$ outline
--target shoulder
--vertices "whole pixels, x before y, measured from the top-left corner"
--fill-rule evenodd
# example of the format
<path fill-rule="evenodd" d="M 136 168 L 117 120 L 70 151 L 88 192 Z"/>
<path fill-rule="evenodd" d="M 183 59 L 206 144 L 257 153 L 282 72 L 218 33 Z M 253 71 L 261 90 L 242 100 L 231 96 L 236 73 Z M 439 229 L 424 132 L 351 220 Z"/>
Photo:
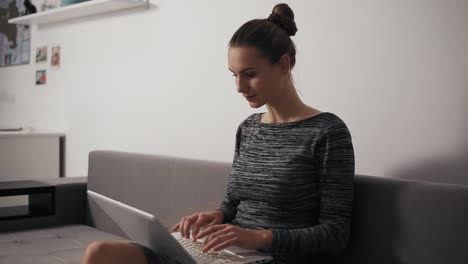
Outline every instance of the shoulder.
<path fill-rule="evenodd" d="M 325 129 L 328 129 L 339 126 L 343 127 L 347 127 L 347 126 L 343 119 L 341 118 L 337 115 L 331 112 L 324 112 L 322 115 L 323 121 L 323 125 Z"/>
<path fill-rule="evenodd" d="M 336 128 L 343 127 L 347 127 L 346 123 L 337 115 L 331 112 L 321 112 L 321 113 L 298 122 L 298 123 L 301 127 L 308 128 L 313 128 L 314 130 L 327 131 Z"/>
<path fill-rule="evenodd" d="M 246 118 L 239 124 L 239 128 L 245 127 L 247 126 L 251 126 L 257 123 L 259 119 L 262 114 L 263 113 L 256 113 L 252 114 Z"/>
<path fill-rule="evenodd" d="M 333 113 L 329 112 L 326 112 L 322 114 L 321 118 L 322 124 L 321 123 L 322 129 L 322 136 L 341 135 L 341 136 L 346 135 L 351 136 L 349 129 L 347 125 L 344 120 L 337 115 Z"/>

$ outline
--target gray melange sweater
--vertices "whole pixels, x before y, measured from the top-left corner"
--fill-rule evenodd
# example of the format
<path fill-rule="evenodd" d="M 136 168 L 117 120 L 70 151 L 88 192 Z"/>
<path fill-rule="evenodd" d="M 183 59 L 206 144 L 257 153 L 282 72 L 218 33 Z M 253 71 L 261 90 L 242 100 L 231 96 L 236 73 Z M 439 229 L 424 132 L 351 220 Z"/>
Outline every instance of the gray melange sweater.
<path fill-rule="evenodd" d="M 344 122 L 335 113 L 323 112 L 315 116 L 297 122 L 265 124 L 260 122 L 261 114 L 257 113 L 250 116 L 239 125 L 236 136 L 235 154 L 226 194 L 220 209 L 225 215 L 224 222 L 255 229 L 270 229 L 273 233 L 273 243 L 268 252 L 280 255 L 291 255 L 295 256 L 314 253 L 326 253 L 340 250 L 346 247 L 349 239 L 352 210 L 354 163 L 354 152 L 350 133 Z"/>

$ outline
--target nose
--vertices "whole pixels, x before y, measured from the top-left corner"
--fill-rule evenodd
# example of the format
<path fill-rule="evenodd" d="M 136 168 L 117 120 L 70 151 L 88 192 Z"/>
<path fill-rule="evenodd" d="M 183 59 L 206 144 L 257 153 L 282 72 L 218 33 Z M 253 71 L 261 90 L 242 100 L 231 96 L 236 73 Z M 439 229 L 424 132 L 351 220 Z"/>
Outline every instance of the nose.
<path fill-rule="evenodd" d="M 237 90 L 239 93 L 243 93 L 248 91 L 249 89 L 248 90 L 248 85 L 244 78 L 238 77 L 237 76 L 236 81 Z"/>

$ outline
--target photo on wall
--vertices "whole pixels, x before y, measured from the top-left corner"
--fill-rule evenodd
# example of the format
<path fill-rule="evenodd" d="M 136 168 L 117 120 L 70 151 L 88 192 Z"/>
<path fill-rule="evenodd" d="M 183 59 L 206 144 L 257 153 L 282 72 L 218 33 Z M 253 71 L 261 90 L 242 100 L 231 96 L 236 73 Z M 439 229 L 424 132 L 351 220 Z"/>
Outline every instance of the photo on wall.
<path fill-rule="evenodd" d="M 36 49 L 36 63 L 45 62 L 47 61 L 47 48 L 45 45 L 44 47 L 40 47 Z"/>
<path fill-rule="evenodd" d="M 54 69 L 59 69 L 60 67 L 60 56 L 61 58 L 60 51 L 60 46 L 55 46 L 57 47 L 52 47 L 51 60 L 51 68 Z"/>
<path fill-rule="evenodd" d="M 46 74 L 46 70 L 40 70 L 36 71 L 36 85 L 42 85 L 46 84 L 47 79 Z"/>

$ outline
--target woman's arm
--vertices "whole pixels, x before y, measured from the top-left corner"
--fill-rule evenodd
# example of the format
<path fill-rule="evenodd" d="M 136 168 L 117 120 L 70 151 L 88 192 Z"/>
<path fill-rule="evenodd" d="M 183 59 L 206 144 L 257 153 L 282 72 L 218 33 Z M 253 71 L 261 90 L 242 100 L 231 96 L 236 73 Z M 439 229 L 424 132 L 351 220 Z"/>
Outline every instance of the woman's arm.
<path fill-rule="evenodd" d="M 235 191 L 232 187 L 231 180 L 230 178 L 229 180 L 226 193 L 223 202 L 218 210 L 224 213 L 224 218 L 223 223 L 230 223 L 235 217 L 237 213 L 237 208 L 239 201 L 235 195 Z M 241 141 L 242 127 L 245 121 L 239 125 L 236 133 L 235 148 L 234 156 L 233 161 L 233 168 L 236 162 L 239 157 L 240 145 Z"/>

